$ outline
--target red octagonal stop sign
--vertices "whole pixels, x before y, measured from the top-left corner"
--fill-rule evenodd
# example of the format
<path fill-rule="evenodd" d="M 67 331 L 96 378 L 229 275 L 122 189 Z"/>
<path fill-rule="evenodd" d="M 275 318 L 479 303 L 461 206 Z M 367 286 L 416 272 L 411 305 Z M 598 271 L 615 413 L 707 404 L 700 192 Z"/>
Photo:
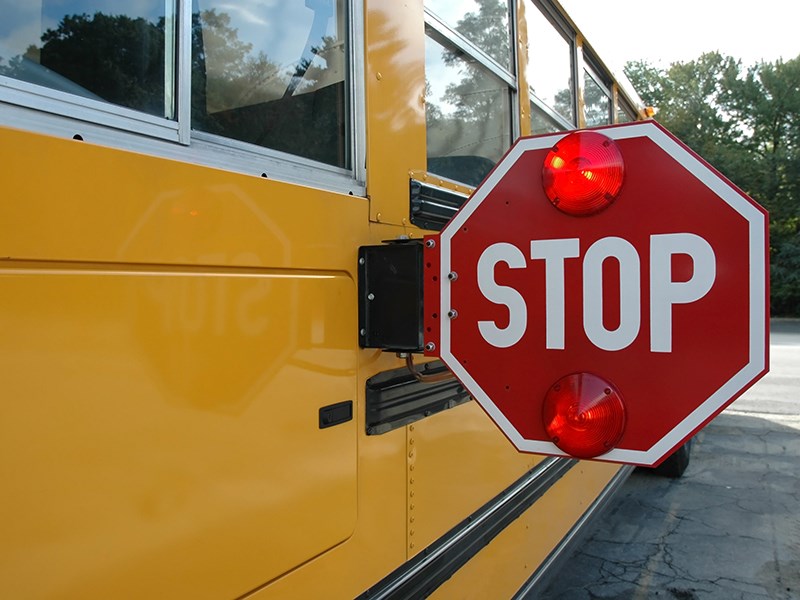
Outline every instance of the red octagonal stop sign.
<path fill-rule="evenodd" d="M 439 355 L 519 450 L 554 455 L 571 455 L 644 465 L 655 465 L 766 373 L 768 346 L 768 265 L 767 216 L 764 210 L 655 122 L 642 122 L 593 130 L 615 156 L 594 158 L 581 147 L 570 150 L 572 138 L 562 133 L 519 140 L 438 236 L 426 238 L 425 322 L 427 355 Z M 566 423 L 580 433 L 585 419 L 603 418 L 617 410 L 613 431 L 601 431 L 589 447 L 573 446 L 559 428 Z M 579 181 L 553 174 L 563 163 L 571 163 Z M 599 191 L 593 200 L 583 201 L 584 188 Z M 582 413 L 576 389 L 591 406 Z M 602 169 L 617 160 L 620 168 Z"/>

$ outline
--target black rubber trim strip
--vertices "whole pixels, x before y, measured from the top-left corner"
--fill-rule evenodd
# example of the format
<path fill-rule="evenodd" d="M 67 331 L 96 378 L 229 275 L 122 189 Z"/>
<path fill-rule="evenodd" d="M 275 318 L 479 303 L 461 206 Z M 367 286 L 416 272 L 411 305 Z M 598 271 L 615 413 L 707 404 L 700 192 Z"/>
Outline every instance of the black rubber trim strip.
<path fill-rule="evenodd" d="M 471 400 L 469 394 L 457 379 L 435 383 L 421 383 L 406 367 L 380 373 L 368 379 L 366 383 L 366 431 L 368 435 L 379 435 L 414 422 L 431 415 L 467 402 Z M 420 365 L 420 371 L 428 376 L 449 372 L 441 361 L 434 361 Z"/>
<path fill-rule="evenodd" d="M 619 470 L 599 495 L 556 547 L 540 565 L 523 587 L 518 591 L 512 600 L 533 600 L 543 591 L 553 576 L 557 575 L 559 569 L 571 555 L 573 550 L 580 544 L 591 531 L 586 525 L 600 516 L 612 501 L 633 470 L 634 466 L 626 465 Z"/>
<path fill-rule="evenodd" d="M 565 474 L 578 462 L 572 459 L 558 458 L 547 458 L 507 489 L 416 556 L 359 596 L 357 600 L 401 600 L 425 598 L 432 593 L 538 500 Z"/>

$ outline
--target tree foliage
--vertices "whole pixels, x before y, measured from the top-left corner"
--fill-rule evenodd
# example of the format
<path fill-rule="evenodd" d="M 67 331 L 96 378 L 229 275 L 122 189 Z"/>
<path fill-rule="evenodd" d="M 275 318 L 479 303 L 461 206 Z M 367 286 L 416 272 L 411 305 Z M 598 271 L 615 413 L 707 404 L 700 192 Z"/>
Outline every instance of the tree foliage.
<path fill-rule="evenodd" d="M 735 58 L 707 52 L 694 61 L 674 63 L 665 69 L 641 61 L 628 63 L 625 72 L 646 104 L 656 107 L 658 120 L 740 187 L 770 211 L 771 306 L 773 314 L 800 316 L 800 56 L 790 61 L 763 62 L 746 68 Z"/>

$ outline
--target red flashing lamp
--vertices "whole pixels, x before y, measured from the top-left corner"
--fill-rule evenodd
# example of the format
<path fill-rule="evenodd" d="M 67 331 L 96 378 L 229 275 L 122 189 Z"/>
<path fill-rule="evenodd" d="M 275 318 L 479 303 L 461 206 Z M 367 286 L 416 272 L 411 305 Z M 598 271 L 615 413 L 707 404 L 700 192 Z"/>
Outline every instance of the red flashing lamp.
<path fill-rule="evenodd" d="M 595 214 L 603 210 L 613 203 L 620 191 L 624 177 L 624 163 L 618 146 L 611 138 L 593 131 L 578 131 L 567 135 L 554 146 L 545 158 L 543 170 L 543 185 L 550 202 L 564 213 L 574 216 L 587 216 Z"/>
<path fill-rule="evenodd" d="M 626 417 L 625 406 L 619 393 L 614 386 L 599 376 L 588 373 L 574 373 L 561 378 L 547 392 L 543 407 L 543 421 L 546 432 L 556 446 L 567 454 L 580 458 L 592 458 L 602 455 L 614 448 L 621 438 L 625 429 Z"/>

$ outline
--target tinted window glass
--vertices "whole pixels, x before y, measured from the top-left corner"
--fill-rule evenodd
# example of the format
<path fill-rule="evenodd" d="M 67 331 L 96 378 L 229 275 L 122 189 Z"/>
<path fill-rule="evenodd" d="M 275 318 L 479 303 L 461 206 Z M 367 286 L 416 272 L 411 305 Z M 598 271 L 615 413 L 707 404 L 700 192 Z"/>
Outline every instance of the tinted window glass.
<path fill-rule="evenodd" d="M 632 110 L 620 102 L 617 107 L 616 116 L 616 123 L 624 123 L 634 121 L 636 120 Z"/>
<path fill-rule="evenodd" d="M 528 58 L 527 77 L 535 95 L 570 122 L 575 124 L 573 79 L 572 74 L 572 45 L 541 12 L 536 6 L 528 5 L 526 12 L 528 27 Z"/>
<path fill-rule="evenodd" d="M 605 89 L 598 84 L 588 70 L 584 72 L 584 114 L 587 127 L 597 126 L 611 123 L 611 99 Z"/>
<path fill-rule="evenodd" d="M 248 0 L 236 3 L 213 0 L 198 0 L 193 17 L 193 73 L 192 106 L 193 128 L 347 168 L 349 163 L 345 114 L 347 97 L 345 87 L 348 54 L 343 0 L 283 0 L 279 2 Z"/>
<path fill-rule="evenodd" d="M 510 23 L 510 14 L 508 0 L 425 0 L 425 6 L 444 21 L 448 25 L 457 31 L 508 70 L 512 70 Z"/>
<path fill-rule="evenodd" d="M 111 0 L 50 0 L 38 1 L 0 0 L 0 74 L 5 76 L 89 98 L 110 102 L 158 116 L 173 117 L 175 14 L 174 4 L 163 0 L 133 0 L 124 3 Z"/>
<path fill-rule="evenodd" d="M 475 61 L 455 50 L 445 48 L 430 38 L 426 38 L 426 103 L 428 170 L 432 173 L 471 185 L 477 185 L 492 168 L 508 148 L 511 140 L 510 95 L 508 86 Z"/>
<path fill-rule="evenodd" d="M 559 124 L 556 120 L 551 117 L 544 111 L 534 103 L 531 103 L 531 122 L 532 134 L 541 134 L 552 133 L 564 130 L 564 127 Z"/>

